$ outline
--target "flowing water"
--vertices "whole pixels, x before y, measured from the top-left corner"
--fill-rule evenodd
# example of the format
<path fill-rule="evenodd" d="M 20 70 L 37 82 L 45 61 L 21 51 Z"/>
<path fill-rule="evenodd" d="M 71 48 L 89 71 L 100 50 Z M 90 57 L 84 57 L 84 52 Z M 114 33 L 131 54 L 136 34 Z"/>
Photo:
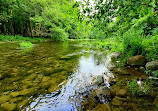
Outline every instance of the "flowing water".
<path fill-rule="evenodd" d="M 43 42 L 41 43 L 35 44 L 34 48 L 29 50 L 19 50 L 18 45 L 14 43 L 6 43 L 0 45 L 1 49 L 0 58 L 0 67 L 1 71 L 0 76 L 1 93 L 0 104 L 5 104 L 6 102 L 9 104 L 16 104 L 16 109 L 37 110 L 72 110 L 76 110 L 77 106 L 80 106 L 80 103 L 82 100 L 83 93 L 87 92 L 93 89 L 92 85 L 92 80 L 98 75 L 102 75 L 105 71 L 109 71 L 106 67 L 110 59 L 106 59 L 106 55 L 104 53 L 75 45 L 75 43 L 65 42 Z"/>
<path fill-rule="evenodd" d="M 104 78 L 104 83 L 100 86 L 104 86 L 105 89 L 109 89 L 110 87 L 109 79 L 114 78 L 113 73 L 109 71 L 108 67 L 111 65 L 111 59 L 110 55 L 107 55 L 107 52 L 84 47 L 77 45 L 77 42 L 72 42 L 69 41 L 65 42 L 47 42 L 35 43 L 33 48 L 28 50 L 20 49 L 17 43 L 6 43 L 0 44 L 0 105 L 1 103 L 0 109 L 5 111 L 6 110 L 10 110 L 43 111 L 69 111 L 86 110 L 85 107 L 92 109 L 97 106 L 98 102 L 102 104 L 106 104 L 109 100 L 104 95 L 98 96 L 98 98 L 94 101 L 95 105 L 90 105 L 89 98 L 93 91 L 98 90 L 98 86 L 95 82 L 95 79 L 101 74 Z M 88 101 L 87 105 L 83 107 L 84 101 Z"/>

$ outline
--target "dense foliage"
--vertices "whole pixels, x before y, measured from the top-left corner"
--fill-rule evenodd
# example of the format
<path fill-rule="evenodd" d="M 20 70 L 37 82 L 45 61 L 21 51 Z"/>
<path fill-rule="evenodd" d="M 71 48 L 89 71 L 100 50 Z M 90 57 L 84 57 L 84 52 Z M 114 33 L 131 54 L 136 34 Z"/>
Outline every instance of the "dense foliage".
<path fill-rule="evenodd" d="M 95 38 L 102 41 L 94 42 L 93 44 L 100 47 L 110 49 L 108 50 L 122 52 L 124 56 L 124 57 L 121 58 L 125 58 L 128 56 L 138 55 L 140 54 L 145 55 L 148 59 L 149 60 L 153 60 L 158 59 L 158 52 L 157 54 L 158 46 L 158 5 L 157 7 L 158 2 L 155 0 L 109 0 L 105 1 L 103 0 L 99 0 L 95 1 L 93 6 L 90 6 L 90 1 L 88 0 L 82 4 L 83 14 L 84 15 L 90 19 L 93 26 L 91 29 L 92 30 L 90 36 L 91 38 Z M 102 40 L 105 39 L 107 40 Z"/>
<path fill-rule="evenodd" d="M 88 25 L 86 24 L 85 26 L 85 22 L 80 23 L 79 18 L 79 11 L 78 7 L 79 5 L 72 0 L 0 0 L 0 33 L 7 35 L 18 35 L 34 37 L 40 37 L 38 36 L 46 37 L 50 37 L 54 39 L 59 39 L 61 40 L 69 38 L 82 38 L 84 33 L 86 37 L 86 32 L 82 29 Z"/>
<path fill-rule="evenodd" d="M 96 42 L 92 44 L 100 47 L 109 49 L 113 52 L 114 51 L 118 51 L 124 53 L 125 56 L 129 56 L 141 54 L 146 55 L 149 60 L 158 59 L 158 53 L 157 55 L 158 45 L 158 5 L 157 7 L 158 2 L 155 0 L 93 0 L 77 0 L 81 2 L 76 2 L 72 0 L 0 0 L 0 33 L 6 35 L 17 35 L 35 37 L 48 37 L 57 40 L 64 40 L 69 38 L 74 39 L 94 39 L 101 40 L 101 42 Z M 109 38 L 111 40 L 104 40 Z"/>

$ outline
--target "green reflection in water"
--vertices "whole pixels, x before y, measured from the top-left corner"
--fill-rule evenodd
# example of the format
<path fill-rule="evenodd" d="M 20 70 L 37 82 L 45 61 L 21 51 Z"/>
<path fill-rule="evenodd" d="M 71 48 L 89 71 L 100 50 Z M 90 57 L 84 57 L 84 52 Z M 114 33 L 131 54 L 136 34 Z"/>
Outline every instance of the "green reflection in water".
<path fill-rule="evenodd" d="M 23 53 L 23 50 L 17 50 L 17 48 L 18 44 L 14 43 L 8 43 L 0 44 L 0 98 L 0 105 L 1 103 L 0 109 L 11 110 L 21 110 L 26 107 L 29 103 L 33 101 L 32 97 L 33 98 L 37 97 L 40 93 L 44 95 L 52 92 L 59 89 L 60 88 L 59 84 L 63 82 L 63 84 L 65 84 L 68 77 L 75 69 L 77 67 L 79 55 L 71 56 L 67 56 L 65 55 L 70 54 L 76 52 L 78 52 L 83 48 L 75 47 L 68 42 L 43 42 L 38 44 L 37 44 L 29 51 L 26 52 L 28 53 Z"/>

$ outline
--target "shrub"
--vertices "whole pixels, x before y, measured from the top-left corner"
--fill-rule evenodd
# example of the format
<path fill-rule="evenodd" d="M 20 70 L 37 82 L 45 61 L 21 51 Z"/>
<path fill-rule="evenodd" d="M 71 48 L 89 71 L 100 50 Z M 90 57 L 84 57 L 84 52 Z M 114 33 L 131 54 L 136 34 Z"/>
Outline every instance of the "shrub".
<path fill-rule="evenodd" d="M 141 35 L 137 34 L 137 32 L 131 30 L 127 32 L 123 37 L 123 52 L 127 54 L 128 56 L 132 56 L 142 54 L 143 50 L 144 50 L 144 46 L 142 45 L 143 37 L 144 36 L 139 36 Z"/>
<path fill-rule="evenodd" d="M 51 38 L 54 40 L 64 40 L 68 39 L 68 33 L 65 32 L 65 30 L 57 27 L 56 28 L 52 28 L 50 29 L 51 31 Z"/>
<path fill-rule="evenodd" d="M 130 82 L 128 80 L 127 85 L 127 86 L 129 90 L 130 91 L 131 91 L 133 95 L 137 95 L 148 94 L 149 92 L 150 90 L 151 92 L 152 82 L 153 81 L 145 81 L 143 84 L 139 85 L 138 85 L 136 80 L 134 80 Z"/>

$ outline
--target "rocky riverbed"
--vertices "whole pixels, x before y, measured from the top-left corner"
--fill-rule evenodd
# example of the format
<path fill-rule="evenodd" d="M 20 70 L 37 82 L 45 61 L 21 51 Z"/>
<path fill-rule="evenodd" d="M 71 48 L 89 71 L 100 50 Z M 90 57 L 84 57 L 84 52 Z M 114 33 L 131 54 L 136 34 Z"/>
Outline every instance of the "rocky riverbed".
<path fill-rule="evenodd" d="M 145 65 L 137 67 L 130 65 L 123 68 L 119 68 L 114 65 L 113 62 L 111 64 L 111 55 L 107 55 L 107 51 L 92 50 L 94 49 L 86 48 L 81 46 L 77 46 L 75 42 L 71 43 L 67 42 L 43 42 L 35 45 L 31 50 L 27 51 L 19 49 L 17 43 L 4 43 L 0 45 L 0 103 L 0 109 L 5 111 L 10 110 L 33 110 L 48 111 L 52 110 L 57 111 L 84 110 L 89 111 L 89 110 L 96 111 L 141 111 L 153 111 L 157 110 L 158 98 L 157 80 L 155 79 L 151 81 L 148 77 L 144 72 Z M 120 55 L 120 53 L 116 53 L 113 57 L 117 59 Z M 148 63 L 149 67 L 153 63 Z"/>

